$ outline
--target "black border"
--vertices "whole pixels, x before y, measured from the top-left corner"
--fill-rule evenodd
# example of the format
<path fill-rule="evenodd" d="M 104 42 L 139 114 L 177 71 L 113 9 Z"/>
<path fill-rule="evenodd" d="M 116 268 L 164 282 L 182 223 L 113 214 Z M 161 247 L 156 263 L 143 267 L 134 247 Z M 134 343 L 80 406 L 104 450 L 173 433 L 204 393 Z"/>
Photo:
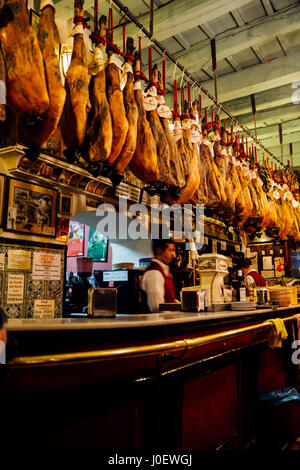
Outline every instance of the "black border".
<path fill-rule="evenodd" d="M 71 217 L 72 216 L 73 202 L 73 194 L 69 195 L 71 194 L 64 193 L 60 191 L 59 192 L 59 201 L 58 212 L 60 215 L 69 216 Z M 61 212 L 61 202 L 63 197 L 67 197 L 70 198 L 71 201 L 70 206 L 70 212 L 68 213 Z"/>
<path fill-rule="evenodd" d="M 4 228 L 4 222 L 5 218 L 4 217 L 6 202 L 6 198 L 7 180 L 7 175 L 3 173 L 0 173 L 0 177 L 3 176 L 4 178 L 3 193 L 2 204 L 2 208 L 0 205 L 0 228 Z"/>
<path fill-rule="evenodd" d="M 59 193 L 58 189 L 51 187 L 42 185 L 38 183 L 33 183 L 33 182 L 12 177 L 6 177 L 7 185 L 6 183 L 5 201 L 5 205 L 3 217 L 4 219 L 3 229 L 4 227 L 5 232 L 15 233 L 19 233 L 24 235 L 31 236 L 51 238 L 56 238 L 57 227 L 58 211 L 58 207 Z M 42 188 L 49 189 L 57 193 L 56 202 L 55 213 L 55 217 L 54 224 L 55 222 L 55 227 L 54 235 L 34 233 L 18 230 L 7 229 L 7 225 L 8 207 L 9 192 L 11 180 L 19 181 L 23 183 L 31 184 Z"/>

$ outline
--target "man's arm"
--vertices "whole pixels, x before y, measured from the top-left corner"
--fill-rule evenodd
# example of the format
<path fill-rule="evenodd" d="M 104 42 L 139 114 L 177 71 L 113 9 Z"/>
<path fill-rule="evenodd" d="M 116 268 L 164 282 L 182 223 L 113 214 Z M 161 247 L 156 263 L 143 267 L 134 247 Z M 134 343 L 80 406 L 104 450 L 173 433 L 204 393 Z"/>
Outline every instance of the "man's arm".
<path fill-rule="evenodd" d="M 142 280 L 142 288 L 147 294 L 147 301 L 149 308 L 151 312 L 159 312 L 159 304 L 164 303 L 165 293 L 165 283 L 163 275 L 157 270 L 150 270 L 145 273 Z"/>
<path fill-rule="evenodd" d="M 244 284 L 246 288 L 255 288 L 256 286 L 256 284 L 252 276 L 248 275 L 246 275 L 244 279 L 243 284 Z"/>

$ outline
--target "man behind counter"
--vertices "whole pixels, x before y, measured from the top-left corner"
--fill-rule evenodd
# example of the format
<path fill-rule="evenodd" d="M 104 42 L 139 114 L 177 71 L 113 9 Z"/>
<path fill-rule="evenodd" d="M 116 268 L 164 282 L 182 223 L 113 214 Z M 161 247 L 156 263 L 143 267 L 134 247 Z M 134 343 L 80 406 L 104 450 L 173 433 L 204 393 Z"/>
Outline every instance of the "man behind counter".
<path fill-rule="evenodd" d="M 249 258 L 245 258 L 241 263 L 241 267 L 244 278 L 243 284 L 247 287 L 252 287 L 254 288 L 259 287 L 264 287 L 266 286 L 266 282 L 263 276 L 256 271 L 252 266 L 251 261 Z"/>
<path fill-rule="evenodd" d="M 159 305 L 163 303 L 176 303 L 176 296 L 173 278 L 170 272 L 169 266 L 176 255 L 175 244 L 171 239 L 160 239 L 152 241 L 152 245 L 154 256 L 142 278 L 142 294 L 143 312 L 159 312 Z"/>

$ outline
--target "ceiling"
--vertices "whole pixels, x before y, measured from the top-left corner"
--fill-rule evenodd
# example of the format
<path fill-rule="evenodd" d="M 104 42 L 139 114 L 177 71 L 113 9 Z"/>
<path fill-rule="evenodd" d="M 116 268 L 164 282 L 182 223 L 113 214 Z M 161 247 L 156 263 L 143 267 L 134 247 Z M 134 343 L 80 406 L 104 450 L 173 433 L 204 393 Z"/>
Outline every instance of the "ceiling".
<path fill-rule="evenodd" d="M 216 39 L 218 100 L 244 125 L 254 134 L 254 121 L 252 113 L 250 94 L 254 94 L 256 103 L 257 136 L 265 146 L 285 164 L 291 159 L 290 152 L 292 143 L 294 169 L 300 170 L 300 0 L 201 0 L 154 0 L 154 37 L 208 90 L 214 95 L 214 85 L 211 58 L 211 39 Z M 149 20 L 150 0 L 129 0 L 123 2 L 149 31 Z M 173 76 L 180 82 L 183 73 L 167 60 L 167 101 L 172 102 Z M 57 18 L 64 21 L 71 18 L 73 14 L 72 2 L 68 0 L 54 0 L 57 11 Z M 127 19 L 114 5 L 114 42 L 122 46 L 122 29 L 119 25 Z M 86 14 L 91 17 L 91 27 L 93 24 L 94 0 L 85 0 Z M 149 38 L 143 38 L 143 64 L 146 70 L 148 59 L 147 49 L 150 44 Z M 128 23 L 126 27 L 126 34 L 137 38 L 138 30 L 134 24 Z M 108 15 L 109 0 L 99 0 L 99 12 Z M 159 50 L 153 47 L 153 61 L 162 62 Z M 283 140 L 282 149 L 279 143 L 279 124 L 282 124 Z M 39 0 L 32 0 L 34 8 L 38 11 Z M 209 100 L 202 96 L 203 105 L 210 106 Z"/>

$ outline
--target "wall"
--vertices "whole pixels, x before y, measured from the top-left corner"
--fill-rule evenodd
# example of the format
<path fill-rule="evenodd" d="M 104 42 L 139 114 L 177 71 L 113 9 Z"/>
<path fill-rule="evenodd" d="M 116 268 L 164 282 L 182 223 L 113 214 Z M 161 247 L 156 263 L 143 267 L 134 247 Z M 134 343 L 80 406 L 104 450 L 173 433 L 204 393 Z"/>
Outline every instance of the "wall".
<path fill-rule="evenodd" d="M 113 264 L 124 262 L 131 262 L 135 263 L 134 267 L 137 268 L 139 267 L 139 258 L 149 258 L 153 257 L 152 248 L 152 240 L 125 240 L 121 242 L 115 242 L 111 243 L 112 249 L 112 256 Z"/>

